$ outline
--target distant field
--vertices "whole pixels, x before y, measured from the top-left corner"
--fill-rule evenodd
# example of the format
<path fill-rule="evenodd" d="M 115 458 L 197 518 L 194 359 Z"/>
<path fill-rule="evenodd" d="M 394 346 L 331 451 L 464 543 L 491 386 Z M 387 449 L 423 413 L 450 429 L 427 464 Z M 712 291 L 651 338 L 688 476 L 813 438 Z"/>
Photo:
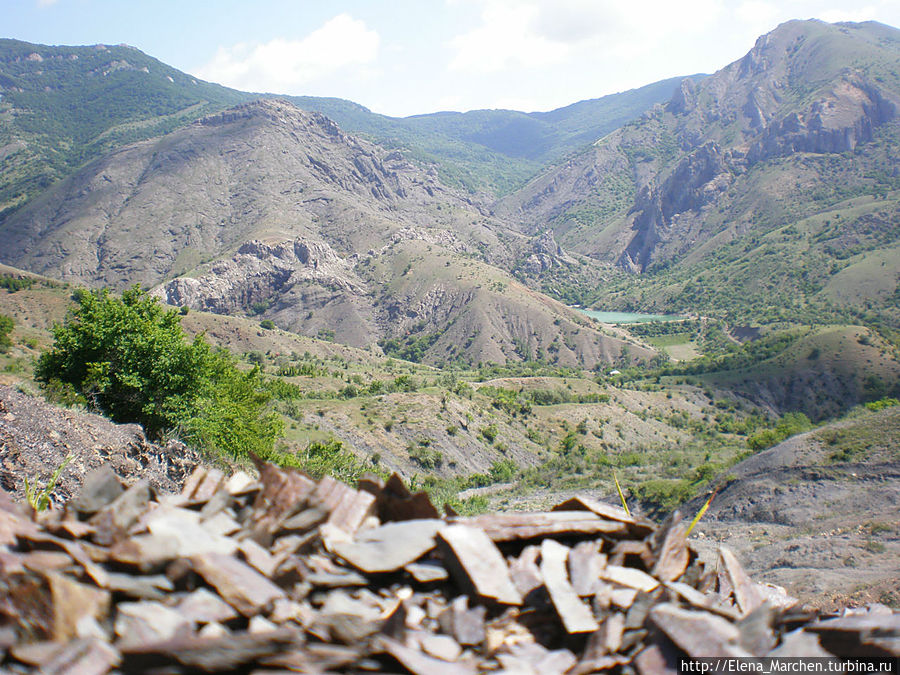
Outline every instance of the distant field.
<path fill-rule="evenodd" d="M 664 347 L 665 352 L 673 359 L 680 361 L 689 361 L 700 357 L 701 355 L 693 343 L 680 343 Z"/>
<path fill-rule="evenodd" d="M 647 342 L 656 347 L 663 348 L 670 347 L 676 345 L 681 345 L 690 343 L 692 338 L 692 333 L 677 333 L 666 335 L 644 338 Z"/>

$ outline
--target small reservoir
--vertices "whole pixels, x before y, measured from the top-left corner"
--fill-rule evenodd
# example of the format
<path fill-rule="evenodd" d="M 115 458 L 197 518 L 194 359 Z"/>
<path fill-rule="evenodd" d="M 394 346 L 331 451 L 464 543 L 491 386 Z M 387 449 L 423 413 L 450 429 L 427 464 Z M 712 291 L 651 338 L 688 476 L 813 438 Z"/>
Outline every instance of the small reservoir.
<path fill-rule="evenodd" d="M 660 321 L 676 321 L 685 319 L 686 317 L 675 315 L 668 315 L 650 314 L 630 312 L 608 311 L 600 311 L 580 308 L 577 310 L 598 321 L 611 324 L 626 323 L 640 323 Z"/>

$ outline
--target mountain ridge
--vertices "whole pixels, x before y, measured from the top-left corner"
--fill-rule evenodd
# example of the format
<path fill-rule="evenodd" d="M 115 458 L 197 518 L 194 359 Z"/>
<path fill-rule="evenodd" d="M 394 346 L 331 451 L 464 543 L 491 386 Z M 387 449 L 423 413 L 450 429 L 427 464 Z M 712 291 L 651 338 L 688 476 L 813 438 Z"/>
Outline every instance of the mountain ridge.
<path fill-rule="evenodd" d="M 552 352 L 560 363 L 588 365 L 618 360 L 625 353 L 623 340 L 603 335 L 570 308 L 524 288 L 504 271 L 529 247 L 529 240 L 491 217 L 486 206 L 441 184 L 434 171 L 424 171 L 404 159 L 402 155 L 348 135 L 324 115 L 299 110 L 288 102 L 258 100 L 205 118 L 163 137 L 127 146 L 89 164 L 7 219 L 0 251 L 6 261 L 70 281 L 122 289 L 136 282 L 153 288 L 170 303 L 225 313 L 252 313 L 307 336 L 328 335 L 351 346 L 370 346 L 377 338 L 427 341 L 427 360 L 462 359 L 467 362 L 527 359 L 529 354 Z M 653 352 L 634 345 L 625 360 L 651 358 Z"/>
<path fill-rule="evenodd" d="M 751 288 L 766 281 L 743 272 L 750 259 L 718 260 L 729 251 L 760 249 L 761 239 L 804 219 L 809 225 L 808 237 L 793 237 L 791 253 L 807 252 L 816 265 L 799 273 L 815 276 L 815 290 L 795 281 L 796 295 L 825 307 L 825 296 L 812 297 L 840 270 L 843 252 L 829 253 L 821 244 L 828 212 L 854 197 L 882 199 L 866 213 L 877 220 L 876 231 L 893 233 L 860 253 L 876 255 L 897 240 L 891 213 L 895 210 L 900 162 L 896 152 L 900 103 L 900 31 L 880 24 L 826 24 L 816 21 L 793 21 L 760 38 L 749 54 L 696 84 L 686 79 L 673 98 L 594 144 L 590 149 L 543 173 L 522 190 L 501 200 L 496 213 L 519 222 L 528 234 L 550 227 L 563 247 L 651 279 L 620 285 L 632 304 L 640 294 L 638 284 L 655 289 L 644 306 L 655 309 L 676 302 L 676 310 L 713 310 L 709 303 L 696 305 L 697 296 L 678 298 L 688 280 L 709 270 L 728 269 L 728 276 L 745 276 Z M 624 296 L 603 295 L 607 306 L 619 307 Z M 794 276 L 787 259 L 780 263 L 778 275 Z"/>

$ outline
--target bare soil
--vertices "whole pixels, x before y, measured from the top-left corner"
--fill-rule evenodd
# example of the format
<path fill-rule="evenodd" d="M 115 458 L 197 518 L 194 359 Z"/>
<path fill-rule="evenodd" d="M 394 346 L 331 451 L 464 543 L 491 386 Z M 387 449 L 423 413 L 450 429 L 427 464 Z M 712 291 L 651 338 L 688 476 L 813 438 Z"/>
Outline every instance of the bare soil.
<path fill-rule="evenodd" d="M 63 503 L 77 493 L 87 472 L 106 463 L 128 483 L 144 477 L 160 493 L 179 491 L 186 477 L 201 460 L 199 454 L 174 440 L 162 445 L 149 442 L 140 426 L 134 424 L 118 425 L 98 415 L 75 409 L 60 408 L 8 386 L 0 385 L 0 486 L 19 500 L 25 500 L 25 478 L 40 490 L 48 484 L 54 472 L 69 456 L 73 457 L 62 472 L 51 494 L 53 503 Z"/>
<path fill-rule="evenodd" d="M 785 586 L 791 594 L 825 609 L 874 601 L 900 607 L 900 459 L 898 455 L 900 408 L 894 407 L 875 413 L 866 413 L 792 438 L 733 467 L 732 476 L 696 529 L 699 548 L 712 556 L 718 544 L 724 543 L 735 550 L 755 579 Z M 691 517 L 705 501 L 699 497 L 684 508 Z"/>

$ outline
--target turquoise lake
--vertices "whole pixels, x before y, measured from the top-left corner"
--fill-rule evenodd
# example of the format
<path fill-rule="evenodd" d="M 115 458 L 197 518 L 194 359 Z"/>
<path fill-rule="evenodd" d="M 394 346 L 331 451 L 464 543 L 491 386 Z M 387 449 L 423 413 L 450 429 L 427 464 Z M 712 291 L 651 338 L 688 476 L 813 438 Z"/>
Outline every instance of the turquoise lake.
<path fill-rule="evenodd" d="M 603 323 L 639 323 L 657 321 L 671 321 L 684 319 L 685 317 L 674 315 L 667 315 L 649 314 L 629 312 L 603 311 L 599 311 L 586 309 L 577 310 Z"/>

